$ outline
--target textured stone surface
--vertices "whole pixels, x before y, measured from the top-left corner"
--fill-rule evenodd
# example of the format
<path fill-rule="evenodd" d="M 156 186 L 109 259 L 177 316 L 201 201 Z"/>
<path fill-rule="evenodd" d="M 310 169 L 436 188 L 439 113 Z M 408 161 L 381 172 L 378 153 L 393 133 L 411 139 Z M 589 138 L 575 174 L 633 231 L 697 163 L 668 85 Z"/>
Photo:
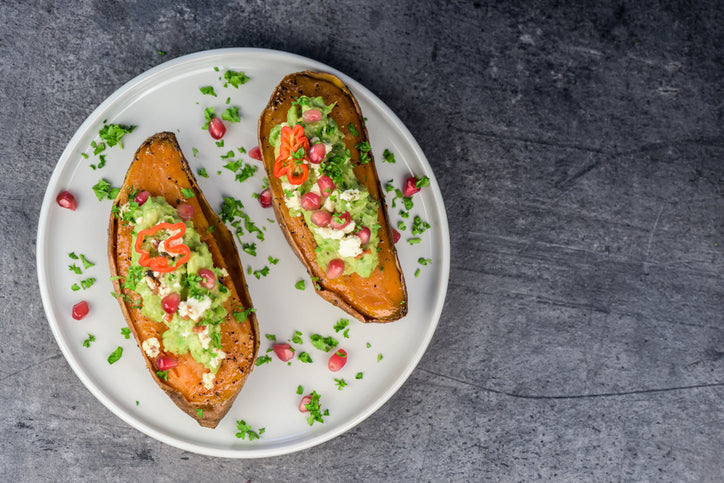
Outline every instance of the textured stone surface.
<path fill-rule="evenodd" d="M 0 340 L 0 392 L 4 413 L 0 427 L 0 473 L 6 481 L 139 480 L 155 474 L 159 481 L 201 479 L 275 481 L 282 479 L 404 481 L 553 480 L 600 481 L 633 480 L 720 481 L 724 474 L 724 150 L 722 115 L 724 10 L 719 3 L 557 7 L 539 2 L 347 2 L 128 2 L 9 2 L 0 2 L 0 164 Z M 44 188 L 66 143 L 91 110 L 126 81 L 165 60 L 201 50 L 240 46 L 273 48 L 304 55 L 338 68 L 371 89 L 399 115 L 420 143 L 434 169 L 444 195 L 451 229 L 452 265 L 447 299 L 438 330 L 418 369 L 396 395 L 368 420 L 334 440 L 298 454 L 252 461 L 237 461 L 198 456 L 156 442 L 117 419 L 85 389 L 63 359 L 45 320 L 34 269 L 37 221 Z"/>

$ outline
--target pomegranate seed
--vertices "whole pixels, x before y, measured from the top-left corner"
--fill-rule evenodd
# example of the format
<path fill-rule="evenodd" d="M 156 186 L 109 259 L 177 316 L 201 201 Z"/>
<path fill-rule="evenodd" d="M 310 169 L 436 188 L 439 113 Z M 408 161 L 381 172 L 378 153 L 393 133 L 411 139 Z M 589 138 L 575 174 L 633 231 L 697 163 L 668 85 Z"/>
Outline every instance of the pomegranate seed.
<path fill-rule="evenodd" d="M 282 362 L 286 362 L 292 359 L 294 355 L 294 353 L 291 348 L 290 344 L 286 343 L 280 343 L 273 346 L 273 350 L 276 355 Z"/>
<path fill-rule="evenodd" d="M 137 194 L 134 200 L 138 205 L 139 206 L 143 205 L 149 198 L 150 196 L 150 192 L 144 190 Z"/>
<path fill-rule="evenodd" d="M 326 155 L 326 146 L 322 143 L 317 143 L 312 145 L 309 152 L 308 157 L 310 162 L 314 164 L 320 164 L 324 159 Z"/>
<path fill-rule="evenodd" d="M 81 301 L 73 306 L 72 311 L 72 317 L 77 320 L 83 319 L 89 312 L 89 304 L 85 301 Z"/>
<path fill-rule="evenodd" d="M 183 220 L 187 221 L 193 219 L 195 214 L 195 210 L 193 206 L 184 202 L 177 207 L 177 213 L 179 217 Z"/>
<path fill-rule="evenodd" d="M 173 356 L 162 355 L 157 357 L 155 361 L 155 365 L 158 371 L 165 371 L 177 366 L 178 362 L 177 358 Z"/>
<path fill-rule="evenodd" d="M 59 206 L 75 211 L 77 208 L 78 204 L 73 194 L 67 191 L 62 191 L 64 192 L 59 193 L 56 199 Z"/>
<path fill-rule="evenodd" d="M 401 234 L 394 228 L 392 228 L 393 242 L 395 244 L 400 240 L 401 236 Z"/>
<path fill-rule="evenodd" d="M 326 175 L 322 175 L 317 181 L 318 187 L 319 185 L 321 196 L 327 197 L 336 189 L 336 185 L 330 177 Z"/>
<path fill-rule="evenodd" d="M 172 314 L 176 312 L 181 301 L 180 294 L 174 292 L 167 295 L 161 300 L 161 304 L 164 311 L 169 314 Z"/>
<path fill-rule="evenodd" d="M 411 175 L 405 182 L 402 191 L 404 197 L 409 197 L 421 190 L 421 188 L 417 187 L 416 188 L 417 178 Z"/>
<path fill-rule="evenodd" d="M 302 118 L 306 123 L 319 122 L 322 118 L 322 114 L 320 110 L 315 108 L 307 110 L 302 114 Z"/>
<path fill-rule="evenodd" d="M 312 395 L 305 395 L 301 400 L 299 406 L 299 411 L 303 413 L 309 411 L 306 407 L 306 405 L 310 403 L 312 399 Z"/>
<path fill-rule="evenodd" d="M 319 227 L 325 227 L 329 225 L 331 221 L 332 215 L 328 212 L 324 210 L 320 210 L 311 214 L 310 218 L 313 224 Z"/>
<path fill-rule="evenodd" d="M 249 151 L 249 156 L 254 159 L 258 160 L 262 160 L 261 151 L 259 147 L 260 146 L 256 146 Z"/>
<path fill-rule="evenodd" d="M 346 211 L 342 213 L 335 213 L 330 222 L 331 228 L 339 230 L 347 226 L 351 221 L 351 217 L 349 212 Z"/>
<path fill-rule="evenodd" d="M 218 118 L 213 118 L 209 121 L 208 128 L 209 132 L 212 138 L 217 139 L 221 139 L 224 135 L 226 131 L 226 128 L 222 120 Z"/>
<path fill-rule="evenodd" d="M 272 206 L 272 201 L 271 192 L 269 188 L 267 188 L 260 192 L 259 197 L 259 201 L 260 205 L 264 208 L 268 208 Z"/>
<path fill-rule="evenodd" d="M 340 349 L 332 355 L 329 359 L 328 363 L 328 367 L 330 371 L 335 372 L 339 371 L 346 364 L 347 360 L 347 354 L 344 349 Z"/>
<path fill-rule="evenodd" d="M 312 211 L 320 209 L 321 204 L 321 200 L 320 196 L 316 194 L 311 192 L 307 192 L 302 196 L 300 201 L 302 208 L 308 211 Z"/>
<path fill-rule="evenodd" d="M 369 228 L 365 227 L 361 227 L 357 232 L 357 235 L 360 239 L 361 245 L 366 245 L 369 241 L 371 236 L 371 232 Z"/>
<path fill-rule="evenodd" d="M 205 288 L 211 290 L 216 286 L 216 277 L 213 271 L 206 268 L 202 268 L 197 271 L 197 273 L 202 279 L 198 284 Z"/>
<path fill-rule="evenodd" d="M 330 261 L 327 268 L 326 277 L 329 279 L 334 279 L 342 275 L 345 269 L 345 262 L 342 260 L 337 258 Z"/>

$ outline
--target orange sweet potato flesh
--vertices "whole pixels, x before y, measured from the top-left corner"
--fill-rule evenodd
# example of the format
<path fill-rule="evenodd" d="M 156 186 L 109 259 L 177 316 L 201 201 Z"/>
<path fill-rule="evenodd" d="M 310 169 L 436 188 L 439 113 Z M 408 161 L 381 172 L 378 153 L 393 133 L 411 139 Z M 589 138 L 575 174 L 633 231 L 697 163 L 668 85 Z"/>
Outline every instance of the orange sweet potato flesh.
<path fill-rule="evenodd" d="M 176 404 L 202 426 L 215 427 L 228 411 L 253 368 L 260 341 L 257 319 L 252 311 L 242 324 L 232 316 L 233 307 L 252 307 L 235 243 L 231 234 L 206 201 L 172 132 L 162 132 L 149 137 L 137 150 L 120 192 L 114 203 L 114 207 L 122 207 L 128 200 L 129 190 L 148 190 L 152 196 L 163 196 L 173 207 L 183 202 L 191 204 L 195 211 L 193 224 L 209 247 L 216 267 L 225 268 L 230 275 L 222 280 L 232 294 L 225 306 L 228 314 L 221 326 L 222 348 L 226 355 L 217 372 L 213 389 L 206 389 L 201 379 L 206 369 L 188 354 L 180 356 L 178 365 L 169 370 L 167 381 L 158 377 L 153 361 L 141 350 L 152 377 Z M 148 338 L 155 337 L 160 341 L 167 325 L 145 318 L 139 307 L 141 298 L 136 293 L 122 287 L 123 278 L 112 281 L 116 294 L 123 293 L 118 299 L 124 316 L 139 345 Z M 125 277 L 129 269 L 134 242 L 132 228 L 111 214 L 108 232 L 108 252 L 111 275 Z M 183 188 L 193 190 L 195 196 L 187 200 L 182 193 Z M 202 416 L 197 415 L 200 408 Z"/>
<path fill-rule="evenodd" d="M 325 299 L 363 322 L 390 322 L 399 319 L 407 314 L 407 293 L 403 274 L 400 267 L 392 237 L 392 231 L 384 203 L 384 197 L 373 159 L 367 164 L 360 164 L 360 152 L 354 145 L 369 139 L 361 110 L 354 96 L 339 78 L 331 74 L 306 71 L 287 75 L 276 88 L 258 122 L 258 140 L 269 181 L 275 215 L 288 242 L 306 268 L 311 277 L 318 279 L 317 293 Z M 351 154 L 355 174 L 359 181 L 367 187 L 371 196 L 381 202 L 378 210 L 379 236 L 379 265 L 368 279 L 354 273 L 334 279 L 327 279 L 325 272 L 317 263 L 315 252 L 316 242 L 302 215 L 292 218 L 285 204 L 281 181 L 273 175 L 274 157 L 274 148 L 269 141 L 269 134 L 273 126 L 286 121 L 287 113 L 293 100 L 302 95 L 313 97 L 322 96 L 327 104 L 337 102 L 330 115 L 345 135 L 344 141 Z M 351 123 L 360 136 L 356 137 L 350 133 L 348 127 Z"/>

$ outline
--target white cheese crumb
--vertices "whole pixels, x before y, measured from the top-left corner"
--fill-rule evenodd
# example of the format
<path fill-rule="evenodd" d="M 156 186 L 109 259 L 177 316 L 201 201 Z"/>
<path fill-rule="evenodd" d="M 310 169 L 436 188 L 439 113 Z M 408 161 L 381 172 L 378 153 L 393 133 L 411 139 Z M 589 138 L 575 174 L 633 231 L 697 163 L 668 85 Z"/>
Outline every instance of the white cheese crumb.
<path fill-rule="evenodd" d="M 298 191 L 294 191 L 291 197 L 285 197 L 285 202 L 286 206 L 290 209 L 300 209 L 301 207 L 301 201 L 300 196 Z"/>
<path fill-rule="evenodd" d="M 318 183 L 314 183 L 309 191 L 321 197 L 321 191 L 319 187 Z"/>
<path fill-rule="evenodd" d="M 327 198 L 324 203 L 323 208 L 331 213 L 333 213 L 335 209 L 336 205 L 332 195 L 333 195 L 337 192 L 335 191 L 328 197 Z"/>
<path fill-rule="evenodd" d="M 219 366 L 226 356 L 225 352 L 219 349 L 218 348 L 215 357 L 209 361 L 210 365 L 215 368 Z"/>
<path fill-rule="evenodd" d="M 359 199 L 360 197 L 360 193 L 359 189 L 350 189 L 343 192 L 339 195 L 340 199 L 346 201 L 354 201 Z"/>
<path fill-rule="evenodd" d="M 355 257 L 362 253 L 361 244 L 361 239 L 355 235 L 347 236 L 340 240 L 339 247 L 339 251 L 340 256 L 345 257 Z"/>
<path fill-rule="evenodd" d="M 160 352 L 160 344 L 157 338 L 153 337 L 143 341 L 142 348 L 149 358 L 154 358 L 158 356 Z"/>
<path fill-rule="evenodd" d="M 198 337 L 201 344 L 204 349 L 208 349 L 209 345 L 211 341 L 209 334 L 208 326 L 206 326 L 202 332 L 198 333 Z"/>
<path fill-rule="evenodd" d="M 204 373 L 202 377 L 204 387 L 209 390 L 213 388 L 214 384 L 215 374 L 211 373 Z"/>
<path fill-rule="evenodd" d="M 212 303 L 211 299 L 207 295 L 201 300 L 191 297 L 185 301 L 181 301 L 178 307 L 178 312 L 183 318 L 188 317 L 195 321 L 198 321 L 205 311 L 209 309 Z"/>

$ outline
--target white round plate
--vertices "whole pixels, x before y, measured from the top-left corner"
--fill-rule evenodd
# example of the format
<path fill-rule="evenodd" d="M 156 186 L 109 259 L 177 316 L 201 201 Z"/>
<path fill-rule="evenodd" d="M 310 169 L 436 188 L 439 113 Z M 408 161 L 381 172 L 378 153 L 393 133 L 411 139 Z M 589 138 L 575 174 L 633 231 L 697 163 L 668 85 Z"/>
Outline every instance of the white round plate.
<path fill-rule="evenodd" d="M 37 266 L 40 289 L 49 325 L 66 359 L 87 389 L 117 416 L 149 436 L 188 451 L 223 457 L 252 458 L 291 453 L 326 441 L 357 425 L 385 403 L 402 385 L 421 358 L 438 323 L 447 289 L 450 253 L 447 220 L 440 190 L 425 156 L 407 129 L 389 108 L 359 83 L 324 64 L 299 56 L 271 50 L 238 48 L 195 53 L 164 63 L 131 80 L 102 103 L 79 128 L 63 152 L 49 183 L 40 214 L 37 242 Z M 226 195 L 241 200 L 253 222 L 264 229 L 264 242 L 247 233 L 241 240 L 257 243 L 256 256 L 240 251 L 243 266 L 254 271 L 270 268 L 267 276 L 246 275 L 262 334 L 260 357 L 272 346 L 265 334 L 274 334 L 278 340 L 291 340 L 296 330 L 302 333 L 302 343 L 291 345 L 310 354 L 312 364 L 295 359 L 288 365 L 275 358 L 255 368 L 228 414 L 215 429 L 204 428 L 179 410 L 150 377 L 134 338 L 126 339 L 120 331 L 126 325 L 112 289 L 107 261 L 107 227 L 112 201 L 99 201 L 91 188 L 102 178 L 113 187 L 120 186 L 136 149 L 146 138 L 159 131 L 174 131 L 194 172 L 203 167 L 210 177 L 196 177 L 210 204 L 218 211 Z M 257 120 L 277 83 L 287 74 L 304 70 L 326 71 L 336 74 L 351 88 L 368 120 L 371 147 L 383 186 L 390 180 L 399 188 L 410 173 L 429 176 L 430 185 L 414 196 L 409 218 L 400 218 L 400 200 L 393 210 L 388 194 L 388 209 L 395 227 L 400 220 L 407 225 L 397 246 L 409 293 L 409 313 L 404 319 L 388 324 L 363 324 L 351 319 L 346 336 L 332 327 L 347 314 L 315 295 L 305 270 L 283 238 L 271 209 L 263 209 L 251 195 L 260 191 L 265 174 L 262 165 L 237 149 L 256 147 Z M 228 124 L 223 149 L 202 128 L 205 108 L 214 107 L 217 115 L 233 105 L 239 108 L 241 123 Z M 119 145 L 104 150 L 106 166 L 94 170 L 89 165 L 99 163 L 101 155 L 94 155 L 91 141 L 100 142 L 99 131 L 104 123 L 138 126 Z M 348 353 L 348 364 L 336 374 L 326 369 L 329 355 L 312 347 L 310 335 L 334 336 Z M 324 423 L 307 424 L 306 416 L 298 411 L 300 384 L 305 394 L 314 390 L 321 394 L 321 407 L 329 411 Z M 259 167 L 253 177 L 240 183 L 221 157 L 233 149 L 233 159 Z M 75 194 L 79 204 L 75 212 L 57 206 L 56 195 L 65 189 Z M 251 79 L 240 87 L 224 86 L 223 74 L 228 70 L 242 71 Z M 264 433 L 254 441 L 235 437 L 239 419 Z M 417 215 L 432 226 L 410 245 L 412 220 Z M 72 306 L 83 299 L 90 303 L 90 314 L 78 322 L 71 317 Z M 88 268 L 68 257 L 69 253 L 82 254 L 95 265 Z M 122 359 L 110 365 L 107 357 L 119 346 L 123 348 Z M 74 291 L 71 286 L 89 278 L 97 279 L 91 287 Z M 382 162 L 385 148 L 395 154 L 395 164 Z M 213 86 L 218 97 L 201 94 L 200 87 Z M 82 345 L 90 333 L 96 337 L 88 348 Z M 83 271 L 78 275 L 68 268 L 75 262 Z M 306 280 L 306 290 L 294 288 L 299 280 Z M 339 390 L 335 379 L 343 379 L 348 385 Z M 423 266 L 418 259 L 431 260 Z M 280 260 L 270 264 L 269 257 Z"/>

